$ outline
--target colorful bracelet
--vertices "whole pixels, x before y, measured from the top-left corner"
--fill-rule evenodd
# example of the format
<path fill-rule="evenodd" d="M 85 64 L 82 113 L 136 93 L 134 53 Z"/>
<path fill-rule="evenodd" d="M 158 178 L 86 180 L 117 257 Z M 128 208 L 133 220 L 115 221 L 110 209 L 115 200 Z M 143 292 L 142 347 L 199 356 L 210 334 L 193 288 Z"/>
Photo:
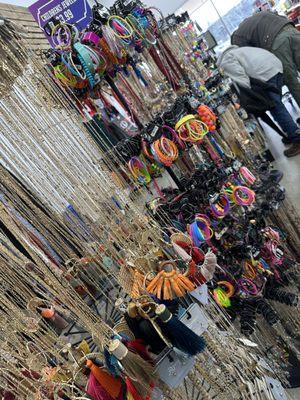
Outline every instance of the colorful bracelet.
<path fill-rule="evenodd" d="M 132 38 L 134 32 L 131 25 L 123 18 L 119 16 L 115 15 L 108 17 L 108 21 L 107 23 L 111 28 L 116 36 L 121 39 L 128 39 Z"/>
<path fill-rule="evenodd" d="M 245 183 L 246 184 L 250 186 L 254 184 L 256 180 L 256 178 L 251 172 L 248 168 L 243 166 L 244 167 L 241 167 L 239 171 L 240 175 L 240 176 Z"/>
<path fill-rule="evenodd" d="M 240 206 L 249 206 L 253 204 L 255 200 L 255 192 L 247 187 L 245 186 L 236 186 L 233 191 L 233 193 L 232 197 L 235 203 Z"/>
<path fill-rule="evenodd" d="M 129 169 L 134 178 L 141 184 L 146 185 L 151 181 L 151 177 L 146 166 L 145 165 L 138 157 L 132 157 L 128 164 Z"/>
<path fill-rule="evenodd" d="M 231 306 L 231 302 L 230 299 L 227 294 L 222 288 L 219 287 L 213 290 L 213 297 L 216 302 L 219 306 L 227 308 Z"/>
<path fill-rule="evenodd" d="M 94 45 L 94 46 L 98 46 L 99 45 L 100 37 L 95 33 L 91 31 L 89 31 L 84 33 L 81 39 L 81 43 L 86 44 L 90 44 L 90 43 Z"/>
<path fill-rule="evenodd" d="M 221 281 L 217 282 L 218 287 L 219 286 L 222 286 L 226 288 L 226 294 L 229 298 L 233 296 L 235 292 L 235 288 L 234 287 L 230 282 L 226 281 Z"/>
<path fill-rule="evenodd" d="M 223 218 L 229 213 L 230 209 L 230 203 L 227 195 L 223 193 L 221 193 L 218 197 L 217 201 L 215 202 L 210 201 L 210 208 L 212 213 L 215 217 L 220 219 Z"/>
<path fill-rule="evenodd" d="M 258 289 L 254 282 L 251 280 L 246 278 L 242 278 L 238 280 L 238 285 L 241 292 L 247 295 L 250 295 L 254 296 L 258 294 Z"/>

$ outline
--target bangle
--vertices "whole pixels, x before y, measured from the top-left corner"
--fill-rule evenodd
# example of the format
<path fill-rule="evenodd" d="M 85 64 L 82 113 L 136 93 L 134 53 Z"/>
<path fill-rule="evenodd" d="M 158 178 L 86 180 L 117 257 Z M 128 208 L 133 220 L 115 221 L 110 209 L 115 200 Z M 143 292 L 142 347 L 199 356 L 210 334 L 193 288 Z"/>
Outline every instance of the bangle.
<path fill-rule="evenodd" d="M 185 144 L 179 137 L 177 133 L 174 129 L 167 125 L 163 125 L 162 127 L 163 131 L 168 131 L 171 135 L 172 139 L 171 140 L 176 143 L 178 144 L 181 149 L 185 149 Z M 164 136 L 165 136 L 164 132 L 163 135 Z"/>
<path fill-rule="evenodd" d="M 203 138 L 209 131 L 207 125 L 205 124 L 194 115 L 187 115 L 179 120 L 175 126 L 175 130 L 179 132 L 179 138 L 184 141 L 189 142 L 195 143 L 201 141 Z"/>
<path fill-rule="evenodd" d="M 69 71 L 63 72 L 62 69 L 63 65 L 61 64 L 54 67 L 53 68 L 54 72 L 54 76 L 61 81 L 63 85 L 72 87 L 76 87 L 77 83 L 77 81 L 76 77 L 70 74 Z M 68 75 L 69 73 L 69 77 Z"/>
<path fill-rule="evenodd" d="M 238 280 L 238 284 L 241 292 L 242 292 L 247 295 L 252 295 L 254 296 L 258 294 L 258 289 L 254 282 L 251 280 L 246 278 L 242 278 Z"/>
<path fill-rule="evenodd" d="M 51 32 L 51 37 L 53 42 L 55 46 L 55 48 L 62 49 L 66 49 L 71 47 L 72 41 L 72 33 L 70 28 L 68 25 L 60 23 L 54 26 Z M 62 39 L 62 34 L 66 35 L 66 39 Z"/>
<path fill-rule="evenodd" d="M 100 37 L 95 33 L 91 31 L 89 31 L 84 33 L 81 39 L 81 43 L 86 44 L 90 44 L 90 43 L 94 45 L 94 46 L 98 46 L 100 39 Z"/>
<path fill-rule="evenodd" d="M 145 31 L 139 20 L 133 15 L 131 14 L 129 14 L 125 19 L 127 23 L 131 26 L 133 30 L 141 39 L 145 39 Z M 138 25 L 138 29 L 137 27 Z"/>
<path fill-rule="evenodd" d="M 72 58 L 72 54 L 71 53 L 67 54 L 66 53 L 62 53 L 61 58 L 61 60 L 66 67 L 67 67 L 69 71 L 72 75 L 77 76 L 83 79 L 84 79 L 76 67 Z M 69 57 L 68 58 L 68 59 L 65 58 Z"/>
<path fill-rule="evenodd" d="M 121 39 L 128 39 L 132 37 L 133 35 L 133 30 L 131 25 L 123 18 L 119 16 L 115 15 L 111 16 L 110 16 L 107 23 L 111 28 L 116 36 Z"/>
<path fill-rule="evenodd" d="M 256 180 L 256 178 L 251 172 L 248 168 L 243 166 L 244 167 L 241 167 L 239 171 L 240 175 L 240 176 L 245 183 L 245 184 L 252 185 L 253 185 Z"/>
<path fill-rule="evenodd" d="M 212 212 L 213 215 L 218 218 L 223 218 L 229 213 L 230 209 L 230 203 L 228 198 L 226 194 L 222 193 L 218 196 L 218 198 L 216 202 L 210 202 L 210 208 Z"/>
<path fill-rule="evenodd" d="M 244 271 L 245 271 L 243 275 L 246 278 L 250 279 L 254 279 L 257 275 L 256 270 L 255 270 L 253 265 L 248 261 L 246 260 L 244 263 Z"/>
<path fill-rule="evenodd" d="M 216 302 L 219 306 L 227 308 L 231 306 L 231 302 L 229 297 L 228 296 L 225 291 L 221 290 L 223 289 L 219 287 L 213 290 L 213 297 Z"/>
<path fill-rule="evenodd" d="M 174 161 L 178 158 L 178 149 L 175 143 L 165 137 L 162 136 L 161 138 L 152 143 L 151 148 L 152 153 L 159 161 L 161 163 L 167 166 L 171 166 Z"/>
<path fill-rule="evenodd" d="M 134 178 L 141 184 L 146 185 L 151 181 L 151 177 L 146 166 L 145 165 L 138 157 L 132 157 L 128 164 L 129 169 Z"/>
<path fill-rule="evenodd" d="M 150 153 L 148 150 L 147 144 L 148 145 L 145 139 L 142 139 L 142 143 L 141 141 L 142 146 L 142 150 L 144 154 L 145 154 L 148 159 L 153 160 L 154 160 L 154 158 Z"/>
<path fill-rule="evenodd" d="M 195 247 L 199 247 L 202 243 L 212 238 L 213 234 L 213 231 L 207 221 L 207 219 L 200 218 L 198 214 L 195 221 L 190 225 L 189 226 L 188 231 L 189 229 L 189 234 L 192 240 Z"/>
<path fill-rule="evenodd" d="M 237 205 L 244 206 L 249 206 L 254 203 L 255 199 L 255 192 L 247 187 L 243 186 L 236 186 L 233 191 L 233 195 L 232 196 L 234 201 Z"/>
<path fill-rule="evenodd" d="M 235 291 L 235 288 L 234 287 L 230 282 L 226 281 L 220 281 L 216 283 L 219 285 L 217 286 L 222 286 L 226 288 L 226 292 L 225 292 L 226 294 L 229 298 L 233 296 Z"/>

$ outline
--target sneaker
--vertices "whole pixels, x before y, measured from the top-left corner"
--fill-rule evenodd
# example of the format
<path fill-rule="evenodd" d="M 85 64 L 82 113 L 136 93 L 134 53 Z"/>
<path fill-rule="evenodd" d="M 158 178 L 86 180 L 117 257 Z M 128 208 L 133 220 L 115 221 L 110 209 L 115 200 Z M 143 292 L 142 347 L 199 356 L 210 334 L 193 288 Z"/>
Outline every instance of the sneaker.
<path fill-rule="evenodd" d="M 293 143 L 290 148 L 284 151 L 284 155 L 287 157 L 293 157 L 299 154 L 300 154 L 300 142 L 297 142 Z"/>

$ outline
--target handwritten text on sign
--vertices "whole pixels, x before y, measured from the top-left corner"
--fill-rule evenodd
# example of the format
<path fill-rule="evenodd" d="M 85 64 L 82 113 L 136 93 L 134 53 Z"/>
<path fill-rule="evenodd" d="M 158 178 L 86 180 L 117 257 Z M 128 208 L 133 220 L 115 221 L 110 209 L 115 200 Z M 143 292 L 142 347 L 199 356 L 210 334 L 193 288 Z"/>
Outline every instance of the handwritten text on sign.
<path fill-rule="evenodd" d="M 51 26 L 51 21 L 58 20 L 63 23 L 74 24 L 80 31 L 88 25 L 92 18 L 92 13 L 91 8 L 87 0 L 39 0 L 28 8 L 29 10 L 39 25 L 41 29 L 45 30 L 46 26 Z M 48 33 L 47 37 L 52 46 L 53 42 L 51 38 Z"/>

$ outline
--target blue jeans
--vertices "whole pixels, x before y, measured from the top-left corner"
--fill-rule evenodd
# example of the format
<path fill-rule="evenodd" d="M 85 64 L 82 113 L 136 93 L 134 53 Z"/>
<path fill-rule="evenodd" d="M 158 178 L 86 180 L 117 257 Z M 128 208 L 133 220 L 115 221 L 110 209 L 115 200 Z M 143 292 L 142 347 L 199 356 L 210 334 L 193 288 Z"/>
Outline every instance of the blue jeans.
<path fill-rule="evenodd" d="M 268 95 L 273 102 L 275 102 L 275 107 L 270 110 L 271 114 L 276 122 L 280 125 L 281 129 L 285 132 L 290 140 L 296 141 L 300 141 L 300 132 L 298 126 L 294 121 L 292 117 L 286 108 L 282 101 L 283 74 L 279 73 L 270 79 L 268 82 L 277 88 L 280 92 L 280 94 L 269 90 Z"/>

